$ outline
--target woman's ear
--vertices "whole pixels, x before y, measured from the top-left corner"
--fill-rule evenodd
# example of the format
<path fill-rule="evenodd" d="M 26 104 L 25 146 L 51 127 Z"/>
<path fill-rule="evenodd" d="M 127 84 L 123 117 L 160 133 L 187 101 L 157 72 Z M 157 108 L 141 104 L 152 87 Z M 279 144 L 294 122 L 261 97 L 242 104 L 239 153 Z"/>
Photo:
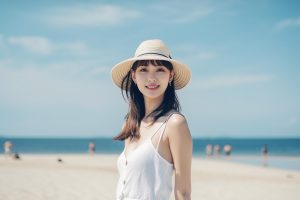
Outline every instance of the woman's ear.
<path fill-rule="evenodd" d="M 131 77 L 135 84 L 136 84 L 136 78 L 135 71 L 132 70 L 131 73 Z"/>
<path fill-rule="evenodd" d="M 175 73 L 174 74 L 174 70 L 172 70 L 170 74 L 170 79 L 168 80 L 173 81 Z"/>

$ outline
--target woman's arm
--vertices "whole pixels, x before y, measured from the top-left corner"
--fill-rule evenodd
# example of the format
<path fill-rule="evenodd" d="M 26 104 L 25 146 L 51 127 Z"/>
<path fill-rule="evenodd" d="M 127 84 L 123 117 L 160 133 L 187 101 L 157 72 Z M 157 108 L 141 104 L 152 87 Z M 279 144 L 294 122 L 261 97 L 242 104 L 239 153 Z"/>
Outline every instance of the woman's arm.
<path fill-rule="evenodd" d="M 178 114 L 174 114 L 169 120 L 166 129 L 167 134 L 173 159 L 175 170 L 175 185 L 174 192 L 176 200 L 191 200 L 191 173 L 192 151 L 193 145 L 191 136 L 186 119 L 182 115 Z"/>

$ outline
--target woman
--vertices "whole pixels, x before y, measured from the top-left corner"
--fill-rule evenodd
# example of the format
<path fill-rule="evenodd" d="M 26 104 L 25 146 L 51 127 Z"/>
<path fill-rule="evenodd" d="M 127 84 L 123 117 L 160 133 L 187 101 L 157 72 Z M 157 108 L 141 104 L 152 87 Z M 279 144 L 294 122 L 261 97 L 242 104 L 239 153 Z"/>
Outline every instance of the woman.
<path fill-rule="evenodd" d="M 172 183 L 172 177 L 175 172 L 174 194 L 177 200 L 191 200 L 191 171 L 192 149 L 192 140 L 185 117 L 180 112 L 180 106 L 174 89 L 181 89 L 190 81 L 190 71 L 187 66 L 171 58 L 169 50 L 161 40 L 146 40 L 140 44 L 135 53 L 134 57 L 126 60 L 116 65 L 112 70 L 112 76 L 113 82 L 125 92 L 129 103 L 129 110 L 126 116 L 121 132 L 113 139 L 118 140 L 125 140 L 125 147 L 118 159 L 118 168 L 120 177 L 118 182 L 117 191 L 117 200 L 165 200 L 169 199 L 173 188 Z"/>

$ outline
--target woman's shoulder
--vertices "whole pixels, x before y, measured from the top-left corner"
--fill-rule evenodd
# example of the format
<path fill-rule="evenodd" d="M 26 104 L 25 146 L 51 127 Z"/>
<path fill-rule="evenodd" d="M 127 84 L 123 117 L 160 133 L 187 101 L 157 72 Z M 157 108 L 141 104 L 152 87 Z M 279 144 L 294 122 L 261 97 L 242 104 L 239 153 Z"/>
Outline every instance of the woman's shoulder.
<path fill-rule="evenodd" d="M 187 121 L 184 115 L 178 112 L 176 113 L 174 113 L 170 116 L 166 125 L 166 131 L 165 129 L 166 135 L 170 143 L 175 144 L 181 143 L 182 144 L 190 145 L 192 138 L 191 133 L 190 133 Z"/>
<path fill-rule="evenodd" d="M 182 124 L 187 123 L 185 116 L 181 113 L 177 111 L 173 111 L 169 113 L 168 118 L 168 124 L 174 125 L 178 125 Z"/>
<path fill-rule="evenodd" d="M 167 120 L 166 121 L 166 134 L 169 138 L 170 135 L 179 134 L 185 134 L 181 132 L 188 132 L 189 135 L 188 126 L 188 124 L 185 116 L 181 113 L 177 111 L 173 112 L 171 112 L 168 116 Z"/>

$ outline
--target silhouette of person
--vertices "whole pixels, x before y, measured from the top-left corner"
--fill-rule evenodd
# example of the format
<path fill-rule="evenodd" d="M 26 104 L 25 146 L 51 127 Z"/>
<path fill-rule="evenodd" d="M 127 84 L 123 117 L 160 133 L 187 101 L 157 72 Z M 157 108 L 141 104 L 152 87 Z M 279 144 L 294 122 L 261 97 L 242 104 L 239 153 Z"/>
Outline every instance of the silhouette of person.
<path fill-rule="evenodd" d="M 268 154 L 269 152 L 268 147 L 265 143 L 261 149 L 262 158 L 263 166 L 268 166 Z"/>
<path fill-rule="evenodd" d="M 206 147 L 206 155 L 208 156 L 212 156 L 213 154 L 213 148 L 212 144 L 207 144 Z"/>
<path fill-rule="evenodd" d="M 224 144 L 223 150 L 226 156 L 230 156 L 232 151 L 232 146 L 228 144 L 226 144 L 225 146 Z"/>
<path fill-rule="evenodd" d="M 14 156 L 13 155 L 13 150 L 12 152 L 13 144 L 11 141 L 5 141 L 3 145 L 4 151 L 5 156 L 6 158 Z"/>
<path fill-rule="evenodd" d="M 221 146 L 218 144 L 214 146 L 214 150 L 215 156 L 219 157 L 218 156 L 220 155 L 221 151 Z"/>
<path fill-rule="evenodd" d="M 89 145 L 89 153 L 92 155 L 94 155 L 96 150 L 96 146 L 94 142 L 90 142 Z"/>

